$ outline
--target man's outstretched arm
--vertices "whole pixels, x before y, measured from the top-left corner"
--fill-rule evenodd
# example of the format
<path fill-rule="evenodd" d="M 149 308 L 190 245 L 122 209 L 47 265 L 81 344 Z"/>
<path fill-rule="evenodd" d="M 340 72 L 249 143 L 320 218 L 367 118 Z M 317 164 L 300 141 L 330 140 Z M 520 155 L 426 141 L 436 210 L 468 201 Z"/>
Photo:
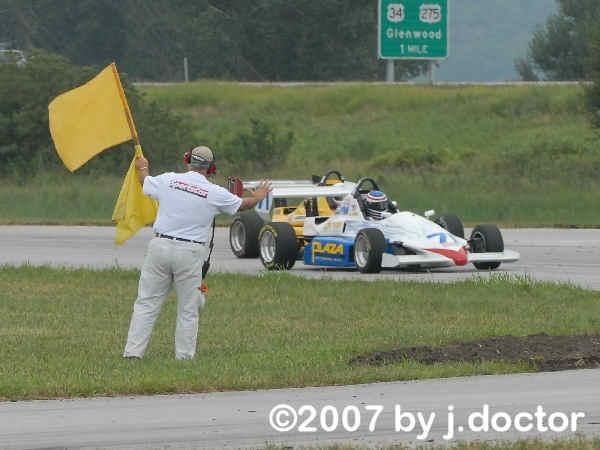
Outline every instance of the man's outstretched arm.
<path fill-rule="evenodd" d="M 265 198 L 272 189 L 271 183 L 267 180 L 262 180 L 259 184 L 257 188 L 252 192 L 250 197 L 244 197 L 240 206 L 239 210 L 249 209 L 254 207 L 257 203 Z"/>

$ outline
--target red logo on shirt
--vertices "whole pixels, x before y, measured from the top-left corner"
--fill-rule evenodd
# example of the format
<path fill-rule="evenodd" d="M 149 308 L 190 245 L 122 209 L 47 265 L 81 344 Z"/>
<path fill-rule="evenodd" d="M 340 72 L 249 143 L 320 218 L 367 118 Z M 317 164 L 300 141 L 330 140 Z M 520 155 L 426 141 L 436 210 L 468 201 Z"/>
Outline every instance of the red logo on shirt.
<path fill-rule="evenodd" d="M 191 184 L 178 180 L 171 180 L 169 184 L 170 188 L 182 191 L 198 196 L 202 198 L 207 198 L 208 192 L 207 190 L 196 185 Z"/>

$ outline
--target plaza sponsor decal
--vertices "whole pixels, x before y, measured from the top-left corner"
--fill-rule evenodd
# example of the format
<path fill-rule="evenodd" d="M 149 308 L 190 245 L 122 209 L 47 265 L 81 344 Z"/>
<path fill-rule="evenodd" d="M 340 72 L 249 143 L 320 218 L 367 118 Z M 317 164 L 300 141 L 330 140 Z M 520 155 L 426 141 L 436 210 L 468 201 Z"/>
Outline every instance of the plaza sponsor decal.
<path fill-rule="evenodd" d="M 318 241 L 312 243 L 312 249 L 313 255 L 343 256 L 344 252 L 344 248 L 343 244 L 339 243 L 339 244 L 331 242 L 324 244 Z"/>

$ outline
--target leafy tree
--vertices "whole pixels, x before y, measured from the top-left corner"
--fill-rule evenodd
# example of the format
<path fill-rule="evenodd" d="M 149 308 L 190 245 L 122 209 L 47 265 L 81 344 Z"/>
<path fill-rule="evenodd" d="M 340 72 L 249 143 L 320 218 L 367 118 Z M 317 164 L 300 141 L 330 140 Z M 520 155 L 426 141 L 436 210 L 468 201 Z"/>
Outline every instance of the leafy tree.
<path fill-rule="evenodd" d="M 4 9 L 8 22 L 7 27 L 10 34 L 6 37 L 17 45 L 27 48 L 43 48 L 50 52 L 60 54 L 82 65 L 102 65 L 122 57 L 124 50 L 123 46 L 128 30 L 126 19 L 120 6 L 121 2 L 117 0 L 4 0 L 7 4 Z"/>
<path fill-rule="evenodd" d="M 588 59 L 590 52 L 589 40 L 592 32 L 597 29 L 600 18 L 600 0 L 558 0 L 559 11 L 548 19 L 545 26 L 534 33 L 526 58 L 520 58 L 515 61 L 515 66 L 522 79 L 527 80 L 545 79 L 552 80 L 574 80 L 589 79 L 591 72 Z"/>
<path fill-rule="evenodd" d="M 98 68 L 73 65 L 65 57 L 40 51 L 28 54 L 27 63 L 21 66 L 14 64 L 0 64 L 0 158 L 0 174 L 12 174 L 20 176 L 42 170 L 51 170 L 62 166 L 51 141 L 48 122 L 48 103 L 57 95 L 89 80 L 98 72 Z M 192 145 L 191 126 L 156 103 L 147 102 L 124 76 L 123 83 L 142 141 L 156 168 L 169 167 L 175 154 Z M 132 158 L 132 150 L 108 151 L 84 165 L 83 171 L 101 170 L 123 173 Z"/>
<path fill-rule="evenodd" d="M 244 60 L 250 62 L 257 76 L 267 80 L 296 80 L 374 79 L 381 78 L 383 65 L 376 60 L 377 34 L 377 10 L 372 0 L 330 0 L 326 2 L 317 2 L 310 0 L 257 0 L 252 6 L 241 10 L 232 8 L 233 18 L 236 14 L 243 38 L 239 43 L 240 52 Z M 399 63 L 399 78 L 406 78 L 420 74 L 425 66 L 421 63 L 405 63 Z"/>
<path fill-rule="evenodd" d="M 15 64 L 4 64 L 0 65 L 0 126 L 0 171 L 5 172 L 23 171 L 27 168 L 34 170 L 51 162 L 56 165 L 56 157 L 52 149 L 48 128 L 48 103 L 57 94 L 92 77 L 92 71 L 88 68 L 75 68 L 63 57 L 40 53 L 30 55 L 26 66 L 20 67 Z"/>
<path fill-rule="evenodd" d="M 596 127 L 600 128 L 600 28 L 593 33 L 590 43 L 590 53 L 591 51 L 590 63 L 593 79 L 591 86 L 586 89 L 586 101 L 591 117 L 592 122 Z"/>
<path fill-rule="evenodd" d="M 520 77 L 524 81 L 539 81 L 539 76 L 533 66 L 531 62 L 524 58 L 517 58 L 514 63 L 515 64 L 515 68 Z"/>
<path fill-rule="evenodd" d="M 290 149 L 294 141 L 294 135 L 292 131 L 280 132 L 275 125 L 256 118 L 251 117 L 249 130 L 243 129 L 226 142 L 219 146 L 222 150 L 223 157 L 230 165 L 249 173 L 258 169 L 269 169 L 280 166 L 286 161 Z"/>

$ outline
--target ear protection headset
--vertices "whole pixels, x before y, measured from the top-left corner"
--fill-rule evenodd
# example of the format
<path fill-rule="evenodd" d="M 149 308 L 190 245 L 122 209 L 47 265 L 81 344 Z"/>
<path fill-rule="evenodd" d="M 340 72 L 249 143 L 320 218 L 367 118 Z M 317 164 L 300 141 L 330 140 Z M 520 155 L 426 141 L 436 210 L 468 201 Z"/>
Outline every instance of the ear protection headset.
<path fill-rule="evenodd" d="M 202 168 L 207 170 L 207 174 L 210 175 L 216 174 L 216 167 L 215 162 L 216 158 L 213 150 L 213 160 L 209 162 L 207 161 L 195 161 L 194 164 L 196 164 Z M 183 160 L 185 164 L 191 164 L 192 154 L 192 149 L 188 150 L 184 154 Z"/>

